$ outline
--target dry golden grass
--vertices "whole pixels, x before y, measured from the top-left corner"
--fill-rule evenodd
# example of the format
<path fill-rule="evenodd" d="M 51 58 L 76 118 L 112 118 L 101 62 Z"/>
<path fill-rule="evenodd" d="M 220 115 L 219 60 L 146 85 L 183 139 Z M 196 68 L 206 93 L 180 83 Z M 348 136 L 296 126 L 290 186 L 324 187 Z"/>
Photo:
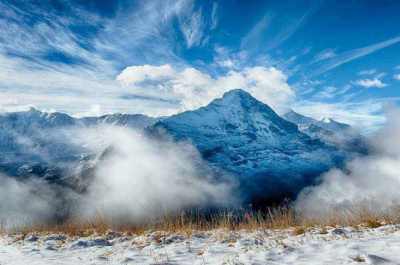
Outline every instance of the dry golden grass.
<path fill-rule="evenodd" d="M 296 236 L 299 235 L 305 234 L 306 231 L 305 230 L 303 227 L 296 227 L 293 232 L 292 235 Z"/>
<path fill-rule="evenodd" d="M 314 227 L 321 227 L 326 234 L 326 227 L 350 226 L 363 228 L 377 228 L 383 224 L 400 223 L 400 206 L 394 205 L 390 211 L 385 210 L 379 211 L 370 202 L 365 201 L 343 206 L 327 209 L 323 212 L 301 211 L 289 205 L 270 208 L 263 212 L 240 209 L 228 210 L 223 210 L 216 212 L 204 212 L 200 210 L 177 213 L 164 213 L 155 217 L 144 218 L 132 220 L 116 220 L 101 212 L 96 212 L 91 218 L 77 216 L 61 223 L 49 222 L 32 223 L 22 225 L 12 224 L 3 225 L 0 221 L 0 233 L 18 235 L 23 238 L 30 233 L 52 233 L 83 237 L 95 233 L 99 235 L 105 234 L 111 230 L 122 233 L 126 233 L 139 235 L 147 231 L 155 231 L 171 233 L 179 232 L 189 236 L 195 231 L 209 231 L 217 229 L 223 229 L 230 231 L 246 230 L 250 232 L 268 229 L 280 229 L 295 228 L 293 235 L 300 235 L 306 233 L 307 228 Z"/>

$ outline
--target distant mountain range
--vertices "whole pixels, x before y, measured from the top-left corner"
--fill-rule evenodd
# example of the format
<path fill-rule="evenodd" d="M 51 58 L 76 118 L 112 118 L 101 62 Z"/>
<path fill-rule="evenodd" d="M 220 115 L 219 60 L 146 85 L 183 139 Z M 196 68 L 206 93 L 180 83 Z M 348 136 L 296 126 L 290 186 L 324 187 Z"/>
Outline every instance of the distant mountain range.
<path fill-rule="evenodd" d="M 100 128 L 106 126 L 122 126 L 132 128 L 140 133 L 145 128 L 155 123 L 158 119 L 139 114 L 135 115 L 125 114 L 112 114 L 99 117 L 94 117 L 74 118 L 66 114 L 56 112 L 52 113 L 47 113 L 31 108 L 27 111 L 17 112 L 0 115 L 0 170 L 12 176 L 19 176 L 36 175 L 51 181 L 59 181 L 67 176 L 80 181 L 80 178 L 86 173 L 88 168 L 95 166 L 88 163 L 94 157 L 102 154 L 94 154 L 77 138 L 76 133 L 83 129 L 94 127 Z"/>
<path fill-rule="evenodd" d="M 298 125 L 299 130 L 314 139 L 318 139 L 324 142 L 332 144 L 341 149 L 346 151 L 355 152 L 362 154 L 368 154 L 370 148 L 368 139 L 360 134 L 356 129 L 347 124 L 341 123 L 329 118 L 325 117 L 319 120 L 307 117 L 290 110 L 290 111 L 283 115 L 283 118 Z"/>
<path fill-rule="evenodd" d="M 293 197 L 305 186 L 313 184 L 317 176 L 333 167 L 342 167 L 347 159 L 368 153 L 368 140 L 349 125 L 326 118 L 320 121 L 290 111 L 282 117 L 278 116 L 269 106 L 259 101 L 243 90 L 233 90 L 228 92 L 220 99 L 216 99 L 208 105 L 197 110 L 185 112 L 165 118 L 153 118 L 142 115 L 114 114 L 97 117 L 74 118 L 64 113 L 44 113 L 32 108 L 28 111 L 2 114 L 0 118 L 0 170 L 10 175 L 22 177 L 33 174 L 51 181 L 61 183 L 68 178 L 68 185 L 78 188 L 83 185 L 90 185 L 90 178 L 85 177 L 96 167 L 97 159 L 103 152 L 96 154 L 88 150 L 74 135 L 73 131 L 85 128 L 100 128 L 107 125 L 129 127 L 149 138 L 160 140 L 188 141 L 194 144 L 213 168 L 229 173 L 239 180 L 243 191 L 260 199 L 259 203 L 280 201 L 285 197 Z"/>

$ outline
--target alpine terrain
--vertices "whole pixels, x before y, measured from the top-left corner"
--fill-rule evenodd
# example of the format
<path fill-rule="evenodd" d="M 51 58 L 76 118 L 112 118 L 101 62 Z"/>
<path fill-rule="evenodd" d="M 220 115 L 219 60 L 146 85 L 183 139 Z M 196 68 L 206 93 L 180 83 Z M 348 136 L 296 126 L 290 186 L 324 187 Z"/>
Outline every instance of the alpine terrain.
<path fill-rule="evenodd" d="M 209 105 L 194 111 L 189 111 L 161 119 L 152 118 L 143 115 L 115 114 L 98 117 L 75 118 L 63 113 L 44 113 L 32 108 L 27 111 L 3 114 L 0 118 L 0 170 L 10 175 L 20 177 L 34 175 L 52 182 L 70 186 L 75 189 L 84 190 L 90 183 L 92 172 L 110 148 L 105 144 L 97 151 L 91 150 L 83 139 L 97 137 L 84 130 L 92 128 L 102 129 L 106 126 L 125 126 L 133 129 L 149 138 L 165 141 L 188 142 L 196 146 L 202 156 L 217 173 L 227 174 L 239 182 L 241 196 L 251 199 L 255 205 L 281 201 L 286 198 L 293 198 L 304 187 L 315 183 L 316 177 L 334 167 L 341 167 L 348 158 L 366 152 L 363 138 L 351 126 L 326 119 L 319 121 L 303 116 L 292 111 L 285 115 L 285 119 L 279 116 L 267 105 L 259 101 L 243 90 L 233 90 L 224 94 L 222 98 L 213 100 Z"/>

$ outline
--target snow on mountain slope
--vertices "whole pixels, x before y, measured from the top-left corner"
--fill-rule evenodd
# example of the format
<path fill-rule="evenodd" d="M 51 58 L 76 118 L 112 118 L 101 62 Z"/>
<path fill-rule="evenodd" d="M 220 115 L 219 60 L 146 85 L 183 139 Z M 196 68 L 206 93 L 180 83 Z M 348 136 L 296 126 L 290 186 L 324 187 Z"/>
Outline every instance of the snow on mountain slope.
<path fill-rule="evenodd" d="M 78 120 L 84 123 L 84 124 L 89 126 L 94 125 L 102 126 L 106 125 L 121 126 L 126 126 L 134 129 L 140 132 L 147 127 L 153 124 L 161 118 L 154 118 L 150 117 L 140 114 L 122 114 L 119 113 L 115 114 L 104 115 L 99 117 L 85 117 Z"/>
<path fill-rule="evenodd" d="M 242 90 L 233 90 L 224 94 L 223 98 L 215 100 L 207 106 L 194 111 L 188 111 L 163 120 L 145 130 L 146 135 L 158 138 L 172 137 L 176 141 L 182 141 L 187 140 L 192 141 L 203 155 L 203 157 L 217 167 L 232 172 L 243 179 L 247 185 L 255 185 L 258 191 L 268 197 L 279 197 L 282 193 L 294 194 L 307 183 L 312 182 L 314 177 L 334 166 L 340 165 L 345 160 L 345 154 L 335 147 L 326 145 L 317 139 L 313 139 L 298 130 L 297 125 L 287 121 L 279 116 L 267 105 L 255 99 L 248 93 Z"/>
<path fill-rule="evenodd" d="M 291 110 L 283 115 L 283 117 L 287 120 L 299 125 L 303 125 L 312 124 L 317 126 L 326 130 L 329 130 L 333 132 L 337 131 L 353 135 L 359 135 L 359 132 L 348 124 L 341 123 L 329 118 L 325 117 L 324 117 L 320 120 L 312 119 L 314 118 L 307 117 L 295 112 Z"/>
<path fill-rule="evenodd" d="M 285 118 L 285 119 L 298 125 L 300 131 L 306 134 L 314 139 L 319 139 L 325 142 L 330 143 L 343 150 L 353 152 L 357 152 L 361 154 L 367 154 L 370 148 L 368 139 L 360 134 L 358 131 L 351 126 L 347 124 L 341 123 L 329 118 L 325 117 L 320 120 L 313 119 L 302 115 L 291 110 L 282 116 Z"/>

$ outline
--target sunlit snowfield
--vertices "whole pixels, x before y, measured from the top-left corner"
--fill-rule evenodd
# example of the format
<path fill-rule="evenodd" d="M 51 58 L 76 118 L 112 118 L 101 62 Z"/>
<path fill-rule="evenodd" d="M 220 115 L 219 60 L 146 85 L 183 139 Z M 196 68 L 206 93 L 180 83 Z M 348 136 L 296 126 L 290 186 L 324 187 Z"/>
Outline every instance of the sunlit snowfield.
<path fill-rule="evenodd" d="M 267 230 L 256 232 L 249 232 L 241 231 L 235 232 L 224 229 L 202 232 L 195 232 L 189 236 L 181 233 L 149 232 L 139 236 L 110 232 L 103 236 L 92 235 L 88 237 L 69 237 L 57 234 L 38 236 L 34 234 L 29 234 L 23 239 L 16 237 L 7 237 L 0 239 L 0 264 L 102 264 L 322 264 L 357 264 L 361 262 L 368 264 L 400 264 L 400 225 L 386 225 L 375 229 L 347 227 L 320 229 L 322 228 L 311 228 L 299 235 L 294 235 L 293 229 Z"/>

